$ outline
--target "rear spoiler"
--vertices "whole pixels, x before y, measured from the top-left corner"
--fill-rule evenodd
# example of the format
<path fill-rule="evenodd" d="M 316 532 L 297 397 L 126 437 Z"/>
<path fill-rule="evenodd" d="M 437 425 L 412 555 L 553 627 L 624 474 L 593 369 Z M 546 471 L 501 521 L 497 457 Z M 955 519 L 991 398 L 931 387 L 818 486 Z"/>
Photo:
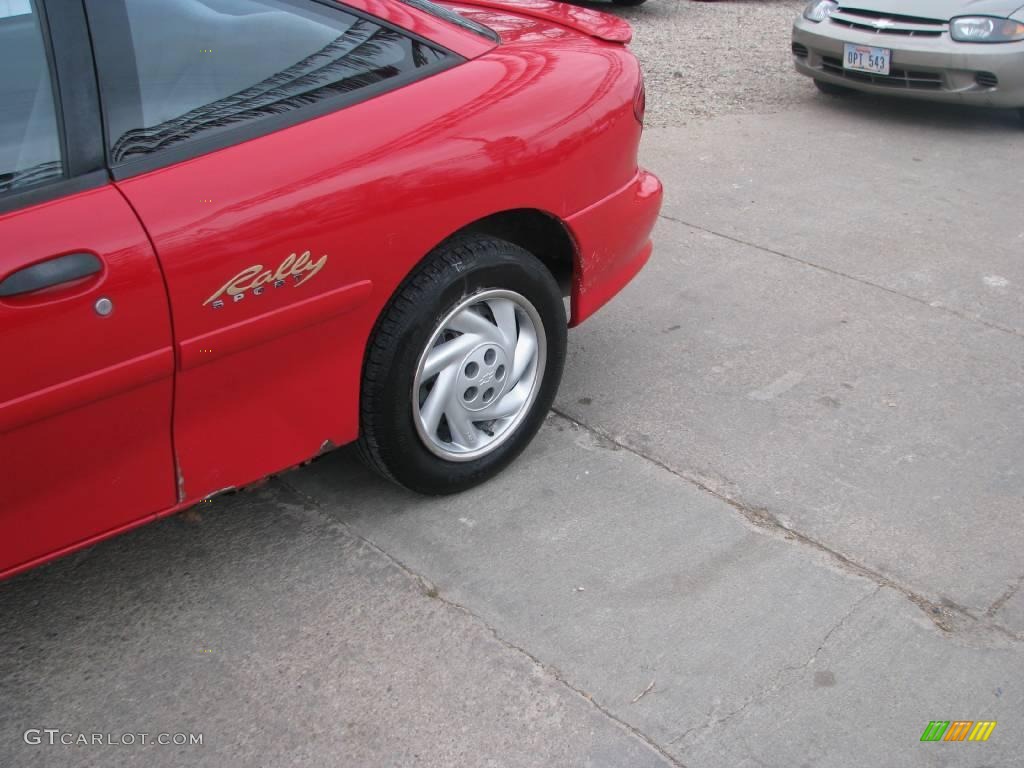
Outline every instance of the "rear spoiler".
<path fill-rule="evenodd" d="M 627 44 L 632 40 L 633 32 L 628 22 L 615 16 L 597 11 L 550 0 L 448 0 L 457 5 L 464 5 L 503 11 L 513 14 L 540 19 L 575 30 L 604 41 Z"/>

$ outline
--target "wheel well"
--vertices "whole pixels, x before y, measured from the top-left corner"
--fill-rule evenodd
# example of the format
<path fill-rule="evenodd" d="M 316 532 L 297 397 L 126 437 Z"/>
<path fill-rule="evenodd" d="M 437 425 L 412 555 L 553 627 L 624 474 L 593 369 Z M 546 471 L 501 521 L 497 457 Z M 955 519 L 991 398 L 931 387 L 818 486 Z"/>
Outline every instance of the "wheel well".
<path fill-rule="evenodd" d="M 520 246 L 534 255 L 549 269 L 565 296 L 570 295 L 576 250 L 575 242 L 563 223 L 554 217 L 535 209 L 517 209 L 494 214 L 467 226 L 455 234 L 478 233 L 500 238 Z"/>

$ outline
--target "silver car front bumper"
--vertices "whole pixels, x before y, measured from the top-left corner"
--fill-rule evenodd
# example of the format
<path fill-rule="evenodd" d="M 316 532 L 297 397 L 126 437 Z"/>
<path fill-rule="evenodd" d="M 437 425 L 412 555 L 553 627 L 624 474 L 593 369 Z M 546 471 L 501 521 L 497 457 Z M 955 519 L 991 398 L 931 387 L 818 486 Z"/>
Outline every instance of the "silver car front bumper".
<path fill-rule="evenodd" d="M 1024 42 L 989 44 L 968 44 L 955 42 L 945 33 L 938 37 L 913 37 L 856 30 L 827 21 L 815 23 L 801 17 L 794 24 L 792 39 L 795 65 L 798 72 L 818 80 L 867 92 L 946 102 L 1013 108 L 1024 107 Z M 846 70 L 843 66 L 844 43 L 886 48 L 892 50 L 890 75 L 884 76 Z"/>

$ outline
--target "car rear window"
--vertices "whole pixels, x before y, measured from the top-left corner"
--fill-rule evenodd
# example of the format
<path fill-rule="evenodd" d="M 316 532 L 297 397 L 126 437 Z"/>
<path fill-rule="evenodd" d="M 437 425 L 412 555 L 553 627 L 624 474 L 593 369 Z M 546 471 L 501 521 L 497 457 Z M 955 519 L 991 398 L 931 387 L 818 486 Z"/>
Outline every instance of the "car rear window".
<path fill-rule="evenodd" d="M 101 81 L 105 88 L 111 160 L 117 164 L 234 126 L 301 109 L 334 96 L 363 90 L 422 71 L 430 71 L 452 55 L 394 29 L 336 8 L 302 0 L 125 0 L 130 35 L 132 67 L 122 74 L 101 68 Z M 113 45 L 103 25 L 96 26 L 100 44 Z"/>
<path fill-rule="evenodd" d="M 429 0 L 401 0 L 406 4 L 428 13 L 467 30 L 472 31 L 494 42 L 500 42 L 500 37 L 496 32 L 481 24 L 465 17 L 452 10 L 442 6 Z"/>

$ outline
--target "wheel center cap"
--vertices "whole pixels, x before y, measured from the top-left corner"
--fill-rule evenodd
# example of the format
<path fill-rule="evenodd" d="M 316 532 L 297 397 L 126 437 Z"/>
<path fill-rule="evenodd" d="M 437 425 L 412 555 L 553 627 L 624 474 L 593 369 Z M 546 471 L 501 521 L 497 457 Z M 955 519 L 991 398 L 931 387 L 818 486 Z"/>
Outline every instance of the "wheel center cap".
<path fill-rule="evenodd" d="M 510 374 L 510 367 L 507 353 L 499 344 L 485 343 L 472 350 L 462 361 L 456 383 L 460 403 L 468 411 L 475 412 L 480 411 L 494 404 L 502 395 Z"/>

